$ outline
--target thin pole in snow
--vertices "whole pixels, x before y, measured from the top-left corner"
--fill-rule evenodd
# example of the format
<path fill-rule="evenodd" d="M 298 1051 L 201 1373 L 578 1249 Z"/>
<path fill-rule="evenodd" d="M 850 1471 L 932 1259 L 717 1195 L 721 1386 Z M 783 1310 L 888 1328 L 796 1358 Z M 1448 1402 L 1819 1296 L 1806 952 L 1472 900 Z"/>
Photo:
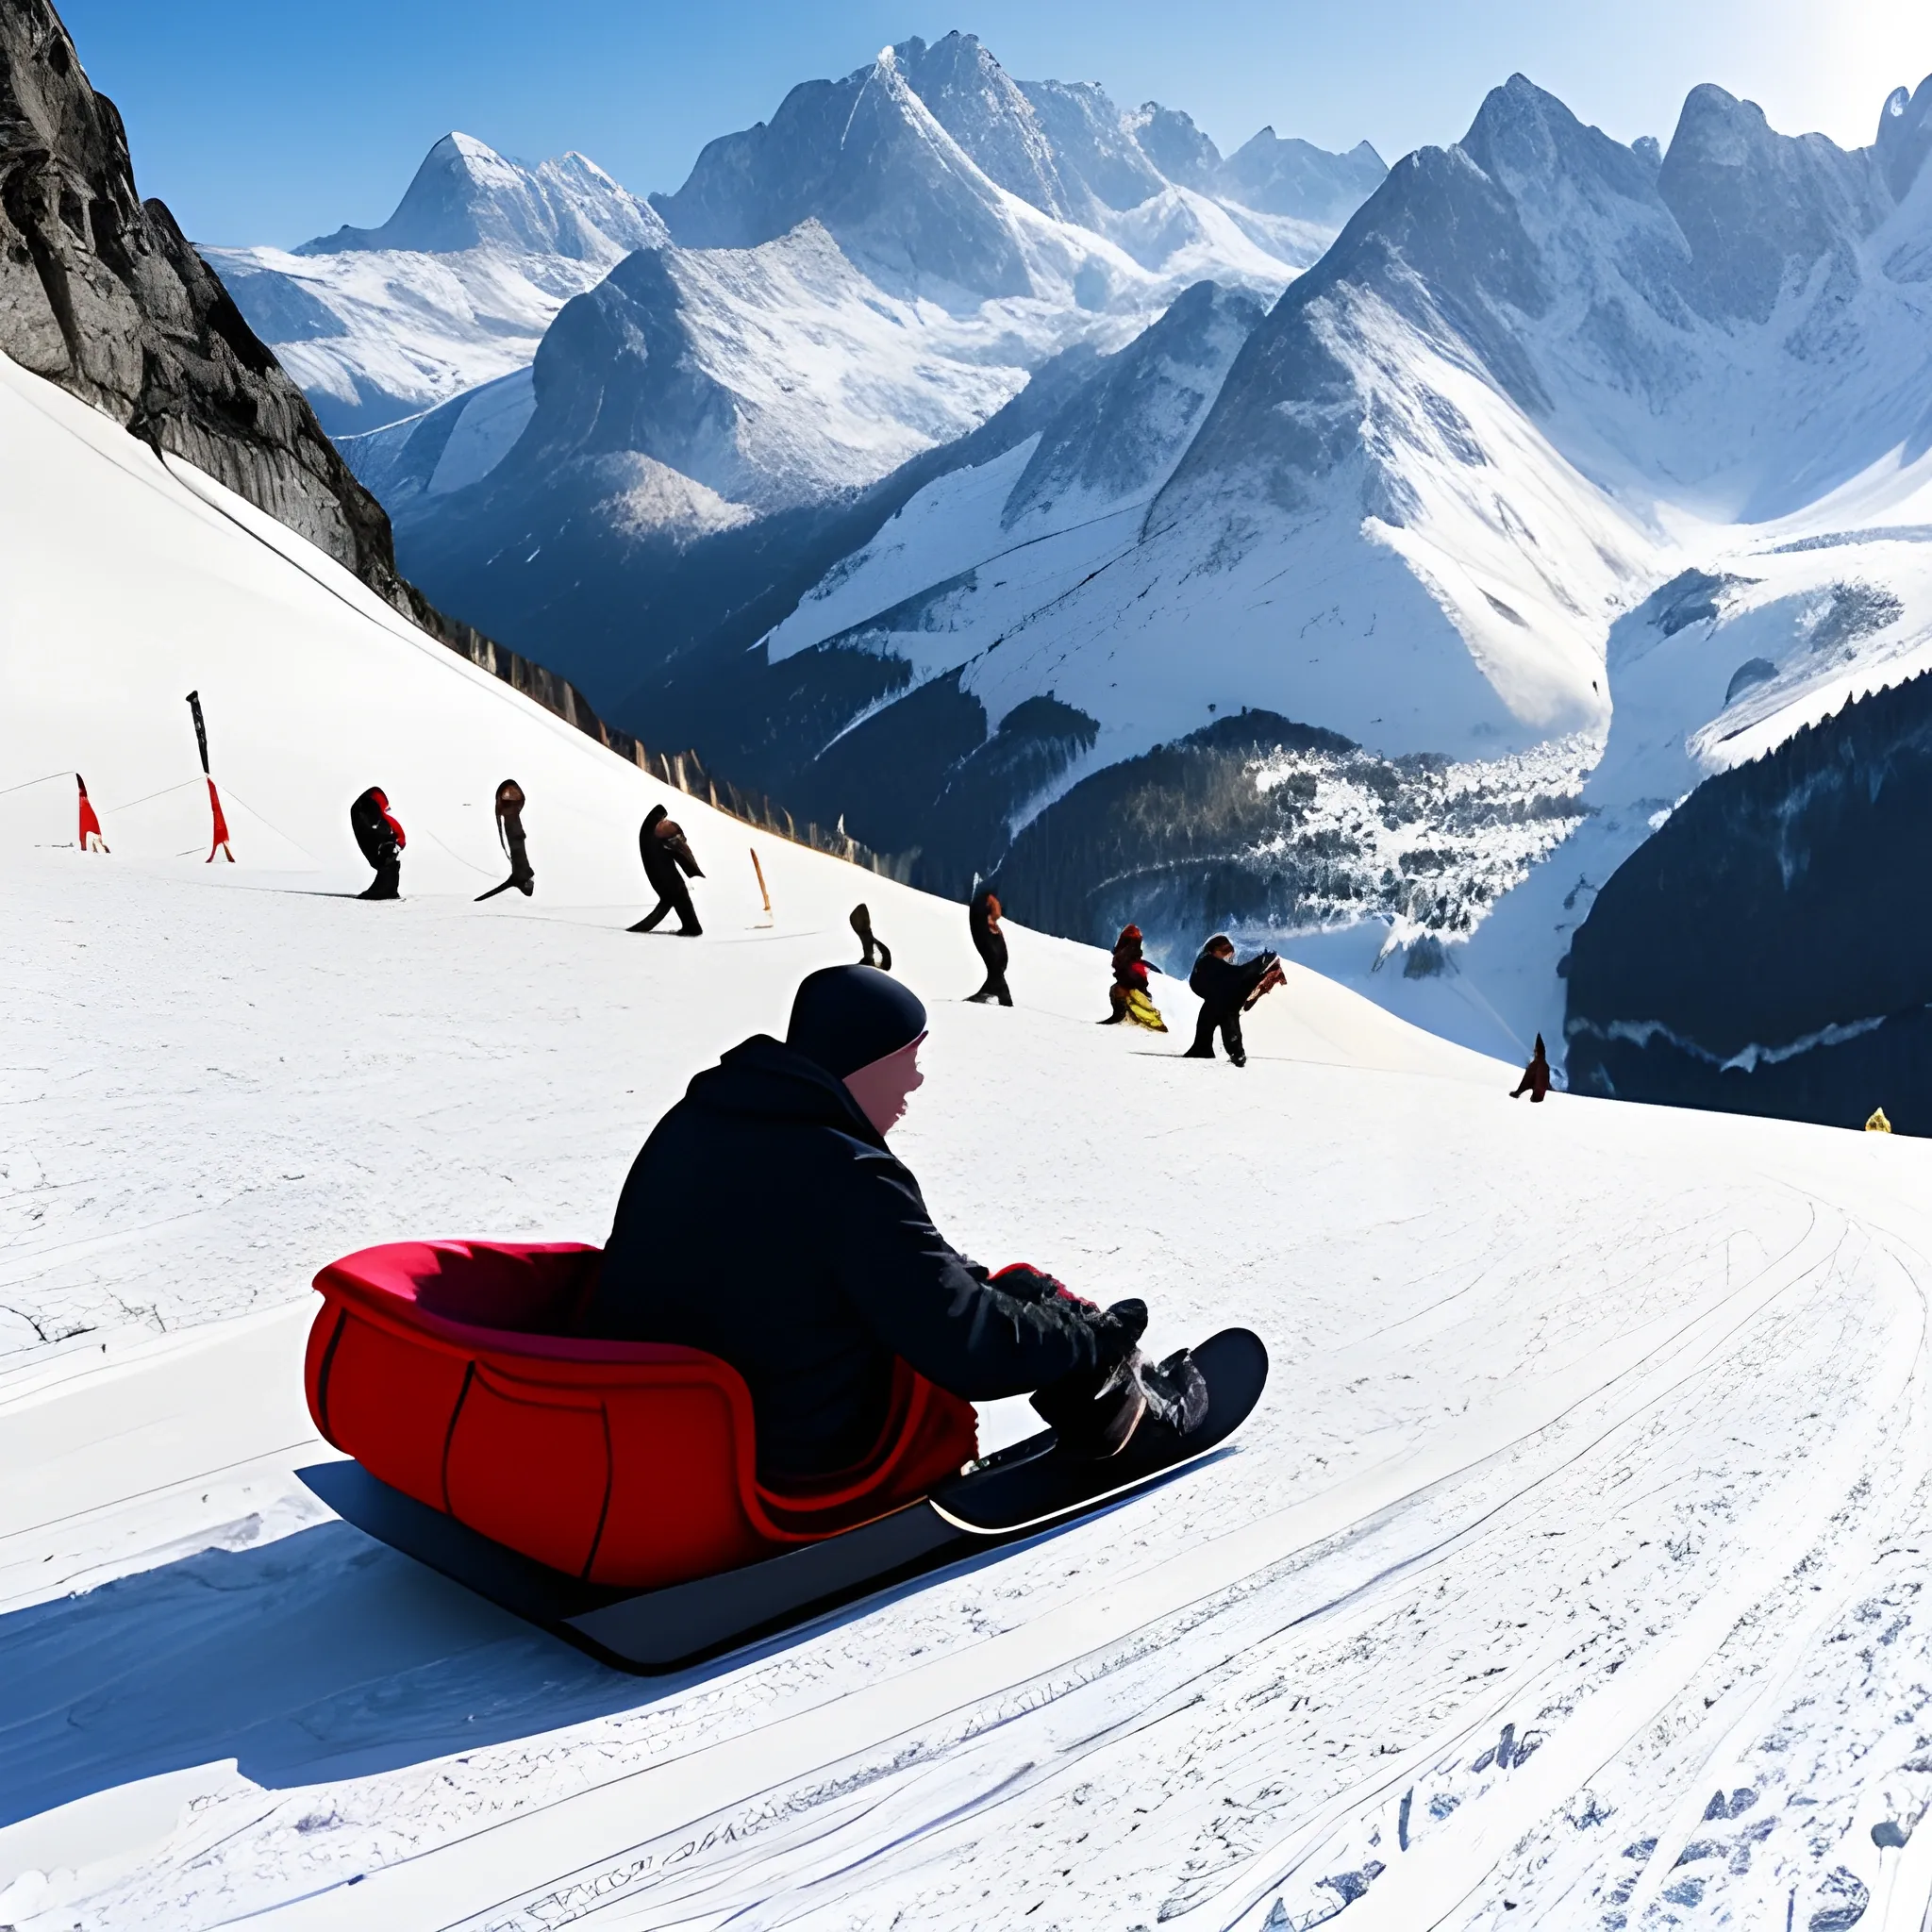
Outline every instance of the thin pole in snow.
<path fill-rule="evenodd" d="M 756 848 L 752 847 L 749 852 L 761 894 L 765 917 L 762 924 L 774 924 L 774 917 L 769 891 Z"/>
<path fill-rule="evenodd" d="M 210 801 L 212 824 L 212 842 L 207 862 L 211 864 L 219 852 L 231 863 L 235 862 L 220 797 L 211 774 L 204 716 L 197 691 L 189 692 L 186 700 L 192 712 L 203 771 Z"/>

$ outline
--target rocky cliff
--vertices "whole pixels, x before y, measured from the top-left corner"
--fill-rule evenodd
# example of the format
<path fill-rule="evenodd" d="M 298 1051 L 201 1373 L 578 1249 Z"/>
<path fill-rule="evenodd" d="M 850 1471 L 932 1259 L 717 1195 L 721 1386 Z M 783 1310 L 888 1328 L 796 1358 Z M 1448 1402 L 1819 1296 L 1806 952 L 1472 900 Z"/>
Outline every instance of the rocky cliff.
<path fill-rule="evenodd" d="M 420 619 L 421 609 L 395 574 L 388 519 L 323 434 L 306 399 L 247 325 L 221 282 L 190 245 L 162 202 L 140 200 L 122 121 L 112 103 L 92 89 L 63 24 L 45 0 L 0 0 L 0 351 L 124 423 L 133 434 L 198 466 L 326 551 L 398 608 Z"/>

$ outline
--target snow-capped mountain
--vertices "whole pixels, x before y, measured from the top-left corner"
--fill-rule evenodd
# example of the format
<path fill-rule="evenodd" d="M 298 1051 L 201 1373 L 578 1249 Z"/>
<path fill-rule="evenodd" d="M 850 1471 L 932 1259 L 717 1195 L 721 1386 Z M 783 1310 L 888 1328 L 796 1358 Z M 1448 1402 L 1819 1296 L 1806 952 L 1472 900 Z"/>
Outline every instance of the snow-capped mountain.
<path fill-rule="evenodd" d="M 1826 547 L 1914 518 L 1932 415 L 1932 171 L 1922 166 L 1928 89 L 1889 101 L 1872 149 L 1775 134 L 1756 107 L 1708 86 L 1691 92 L 1669 148 L 1614 143 L 1520 76 L 1491 95 L 1461 144 L 1409 156 L 1252 333 L 1147 490 L 1098 516 L 1091 496 L 1070 498 L 1063 516 L 1017 491 L 1025 455 L 932 482 L 767 632 L 759 654 L 717 658 L 748 712 L 766 720 L 815 677 L 853 696 L 842 720 L 812 708 L 767 783 L 842 807 L 856 834 L 890 848 L 909 766 L 927 773 L 922 812 L 902 836 L 942 878 L 999 865 L 1012 901 L 1052 927 L 1097 939 L 1134 916 L 1174 955 L 1215 924 L 1300 935 L 1298 951 L 1439 1026 L 1502 1050 L 1538 1027 L 1557 1035 L 1577 877 L 1599 883 L 1701 775 L 1770 747 L 1847 692 L 1908 675 L 1922 643 L 1895 543 L 1872 554 L 1873 595 L 1831 587 L 1866 578 Z M 969 852 L 935 833 L 948 790 L 999 748 L 1008 725 L 1058 733 L 1051 768 Z M 1720 608 L 1735 616 L 1693 675 L 1678 675 L 1691 638 L 1645 664 L 1651 592 L 1708 578 L 1767 588 L 1677 599 L 1704 641 Z M 856 650 L 879 668 L 859 691 L 847 662 Z M 1093 433 L 1119 412 L 1091 391 Z M 647 683 L 632 714 L 675 695 Z"/>
<path fill-rule="evenodd" d="M 658 217 L 585 158 L 574 152 L 528 170 L 466 135 L 452 132 L 432 146 L 390 220 L 375 229 L 343 228 L 289 250 L 267 247 L 204 247 L 245 316 L 307 391 L 326 429 L 339 437 L 374 430 L 528 367 L 542 333 L 566 300 L 591 287 L 629 252 L 665 240 Z"/>
<path fill-rule="evenodd" d="M 397 516 L 411 569 L 606 696 L 620 694 L 658 660 L 705 637 L 747 596 L 690 600 L 676 586 L 711 571 L 690 554 L 703 540 L 774 515 L 840 504 L 984 424 L 1048 363 L 1074 345 L 1118 350 L 1199 279 L 1270 299 L 1325 246 L 1340 217 L 1382 174 L 1372 149 L 1330 158 L 1297 144 L 1302 188 L 1257 188 L 1255 209 L 1222 194 L 1219 156 L 1184 115 L 1152 106 L 1124 114 L 1095 88 L 1016 82 L 972 36 L 951 35 L 932 46 L 909 40 L 846 78 L 794 88 L 770 122 L 711 142 L 678 192 L 653 200 L 671 240 L 638 255 L 558 317 L 529 392 L 503 389 L 365 442 L 355 458 Z M 488 473 L 468 457 L 441 467 L 472 407 L 508 424 L 527 394 L 533 412 Z M 803 553 L 775 530 L 764 543 L 758 588 L 798 575 Z M 685 613 L 641 648 L 635 612 L 675 606 Z M 1150 157 L 1143 137 L 1205 187 L 1171 180 Z"/>
<path fill-rule="evenodd" d="M 1125 115 L 1095 85 L 1015 81 L 973 36 L 953 33 L 932 45 L 912 38 L 841 82 L 812 82 L 792 90 L 770 123 L 711 142 L 676 194 L 652 197 L 675 240 L 688 247 L 753 246 L 816 218 L 870 271 L 996 297 L 1040 291 L 1041 232 L 1028 213 L 1111 240 L 1143 268 L 1188 275 L 1240 262 L 1241 236 L 1274 262 L 1305 267 L 1387 171 L 1367 142 L 1342 157 L 1262 133 L 1250 145 L 1259 156 L 1289 146 L 1301 172 L 1260 164 L 1224 168 L 1213 144 L 1184 113 L 1152 103 Z M 1104 256 L 1089 258 L 1077 298 L 1085 308 L 1106 305 L 1111 265 Z"/>

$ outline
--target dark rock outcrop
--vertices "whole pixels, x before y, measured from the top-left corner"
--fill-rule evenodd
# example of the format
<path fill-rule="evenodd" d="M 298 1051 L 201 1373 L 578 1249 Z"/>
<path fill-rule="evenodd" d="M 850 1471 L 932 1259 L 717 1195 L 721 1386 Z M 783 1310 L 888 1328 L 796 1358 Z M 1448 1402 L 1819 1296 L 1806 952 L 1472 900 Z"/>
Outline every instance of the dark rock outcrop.
<path fill-rule="evenodd" d="M 158 447 L 195 464 L 315 543 L 401 609 L 412 608 L 394 571 L 388 519 L 323 434 L 306 399 L 250 328 L 223 285 L 189 244 L 163 203 L 139 199 L 121 117 L 111 103 L 91 88 L 64 25 L 45 0 L 0 0 L 0 349 L 31 372 L 62 385 Z"/>
<path fill-rule="evenodd" d="M 1573 1091 L 1857 1126 L 1880 1104 L 1900 1131 L 1932 1135 L 1932 901 L 1919 884 L 1920 858 L 1932 841 L 1932 676 L 1924 676 L 1853 703 L 1759 759 L 1706 781 L 1607 882 L 1575 937 L 1568 965 L 1568 1072 Z"/>

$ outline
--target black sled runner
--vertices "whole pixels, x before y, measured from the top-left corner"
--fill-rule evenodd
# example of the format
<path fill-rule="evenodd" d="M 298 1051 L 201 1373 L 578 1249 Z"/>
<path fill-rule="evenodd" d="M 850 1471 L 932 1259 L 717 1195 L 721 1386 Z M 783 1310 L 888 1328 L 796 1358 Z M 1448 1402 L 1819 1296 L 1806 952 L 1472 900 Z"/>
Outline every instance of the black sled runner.
<path fill-rule="evenodd" d="M 910 1578 L 1090 1514 L 1199 1460 L 1224 1441 L 1253 1410 L 1265 1384 L 1269 1360 L 1258 1336 L 1229 1328 L 1191 1352 L 1210 1392 L 1208 1413 L 1184 1438 L 1149 1416 L 1117 1457 L 1095 1462 L 1062 1455 L 1050 1429 L 1016 1443 L 937 1486 L 925 1498 L 849 1530 L 740 1568 L 661 1589 L 631 1591 L 591 1585 L 523 1556 L 384 1484 L 353 1461 L 333 1461 L 299 1470 L 301 1480 L 345 1522 L 621 1670 L 658 1674 L 695 1664 Z"/>

